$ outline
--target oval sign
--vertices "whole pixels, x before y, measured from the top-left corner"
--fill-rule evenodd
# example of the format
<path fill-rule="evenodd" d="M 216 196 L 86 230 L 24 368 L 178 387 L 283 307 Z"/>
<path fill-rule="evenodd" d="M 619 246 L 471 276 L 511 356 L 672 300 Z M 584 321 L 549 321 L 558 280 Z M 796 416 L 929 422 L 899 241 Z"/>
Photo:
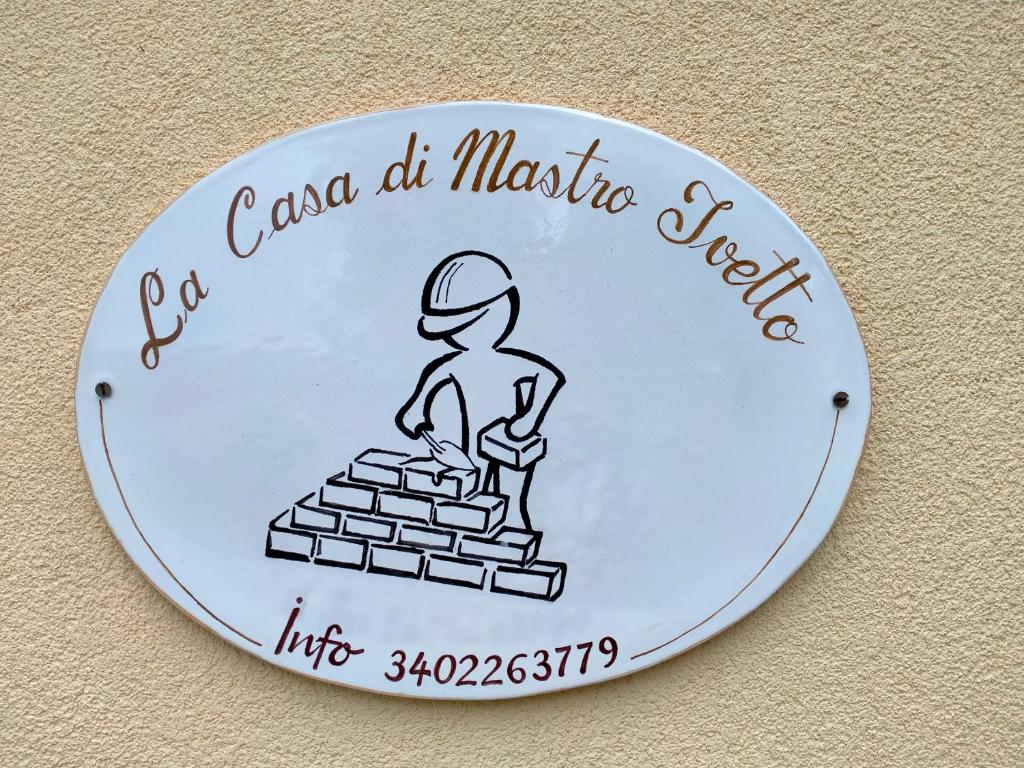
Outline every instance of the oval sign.
<path fill-rule="evenodd" d="M 81 354 L 76 401 L 81 452 L 99 505 L 128 555 L 166 596 L 221 637 L 271 663 L 328 681 L 397 695 L 478 699 L 520 696 L 597 682 L 650 666 L 722 632 L 767 599 L 817 548 L 840 509 L 861 452 L 871 407 L 866 357 L 851 311 L 820 253 L 783 212 L 738 176 L 695 150 L 629 124 L 566 109 L 499 103 L 459 103 L 360 116 L 304 130 L 250 151 L 196 184 L 148 227 L 119 261 L 94 311 Z"/>

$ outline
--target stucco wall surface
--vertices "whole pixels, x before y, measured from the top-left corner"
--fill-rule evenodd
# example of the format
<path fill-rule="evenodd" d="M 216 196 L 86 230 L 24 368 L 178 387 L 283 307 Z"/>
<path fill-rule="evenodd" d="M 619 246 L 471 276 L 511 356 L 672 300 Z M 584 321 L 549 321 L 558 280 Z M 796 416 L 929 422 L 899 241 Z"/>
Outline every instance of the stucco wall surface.
<path fill-rule="evenodd" d="M 191 8 L 162 3 L 7 2 L 0 5 L 0 282 L 2 331 L 0 515 L 0 764 L 7 766 L 169 766 L 356 765 L 1018 766 L 1024 764 L 1022 602 L 1022 271 L 1024 267 L 1022 11 L 1016 2 L 806 3 L 423 3 L 207 3 Z M 286 131 L 354 113 L 451 99 L 504 99 L 574 106 L 635 122 L 693 145 L 726 163 L 781 205 L 823 250 L 859 319 L 873 370 L 874 416 L 860 472 L 836 526 L 812 560 L 757 613 L 693 652 L 626 679 L 560 694 L 482 705 L 401 700 L 333 687 L 278 670 L 229 646 L 178 611 L 128 562 L 93 501 L 76 446 L 72 393 L 80 338 L 108 274 L 131 240 L 177 195 L 230 158 Z"/>

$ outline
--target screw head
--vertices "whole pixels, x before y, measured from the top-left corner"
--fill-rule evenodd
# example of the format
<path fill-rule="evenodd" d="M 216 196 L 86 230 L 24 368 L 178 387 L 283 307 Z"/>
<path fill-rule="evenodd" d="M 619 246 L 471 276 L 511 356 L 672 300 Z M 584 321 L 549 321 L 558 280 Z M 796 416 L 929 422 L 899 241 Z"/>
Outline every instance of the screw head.
<path fill-rule="evenodd" d="M 104 381 L 98 382 L 95 387 L 95 392 L 98 397 L 103 398 L 109 398 L 112 394 L 112 388 L 110 384 Z"/>
<path fill-rule="evenodd" d="M 837 391 L 832 398 L 833 403 L 836 407 L 841 409 L 846 407 L 849 402 L 849 395 L 844 391 Z"/>

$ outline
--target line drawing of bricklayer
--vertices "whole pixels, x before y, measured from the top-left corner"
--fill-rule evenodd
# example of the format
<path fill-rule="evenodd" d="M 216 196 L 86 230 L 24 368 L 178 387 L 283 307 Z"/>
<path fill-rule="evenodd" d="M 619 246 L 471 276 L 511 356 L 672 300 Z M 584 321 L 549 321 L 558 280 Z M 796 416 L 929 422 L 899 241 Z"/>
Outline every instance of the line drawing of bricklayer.
<path fill-rule="evenodd" d="M 506 497 L 476 492 L 477 470 L 450 470 L 427 459 L 412 459 L 408 454 L 370 449 L 349 464 L 348 471 L 329 477 L 319 489 L 310 493 L 270 521 L 266 542 L 265 556 L 361 572 L 417 580 L 549 601 L 555 601 L 563 591 L 567 565 L 538 559 L 542 532 L 505 526 Z"/>

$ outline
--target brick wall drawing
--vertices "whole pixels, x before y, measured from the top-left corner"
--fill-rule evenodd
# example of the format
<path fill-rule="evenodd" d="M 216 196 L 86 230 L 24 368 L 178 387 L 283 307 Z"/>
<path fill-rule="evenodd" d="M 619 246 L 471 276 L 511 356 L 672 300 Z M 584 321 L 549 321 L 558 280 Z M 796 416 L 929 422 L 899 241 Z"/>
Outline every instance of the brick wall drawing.
<path fill-rule="evenodd" d="M 425 340 L 443 344 L 448 351 L 424 366 L 414 391 L 395 416 L 395 425 L 408 439 L 425 441 L 431 455 L 420 458 L 407 453 L 371 448 L 350 461 L 349 466 L 270 521 L 265 555 L 331 567 L 551 601 L 562 595 L 567 564 L 538 559 L 542 533 L 534 528 L 527 502 L 536 464 L 547 455 L 547 442 L 539 431 L 552 402 L 566 381 L 558 367 L 535 353 L 504 346 L 519 316 L 520 298 L 508 267 L 497 257 L 480 251 L 459 251 L 439 261 L 424 283 L 417 332 Z M 462 434 L 457 443 L 434 437 L 432 402 L 439 391 L 453 387 L 460 406 L 459 423 L 444 431 Z"/>
<path fill-rule="evenodd" d="M 266 542 L 266 556 L 328 567 L 550 601 L 562 595 L 567 564 L 539 559 L 542 532 L 505 525 L 509 497 L 480 490 L 480 471 L 448 467 L 430 457 L 420 458 L 400 452 L 369 448 L 353 460 L 346 470 L 326 479 L 320 488 L 301 498 L 270 522 Z"/>

